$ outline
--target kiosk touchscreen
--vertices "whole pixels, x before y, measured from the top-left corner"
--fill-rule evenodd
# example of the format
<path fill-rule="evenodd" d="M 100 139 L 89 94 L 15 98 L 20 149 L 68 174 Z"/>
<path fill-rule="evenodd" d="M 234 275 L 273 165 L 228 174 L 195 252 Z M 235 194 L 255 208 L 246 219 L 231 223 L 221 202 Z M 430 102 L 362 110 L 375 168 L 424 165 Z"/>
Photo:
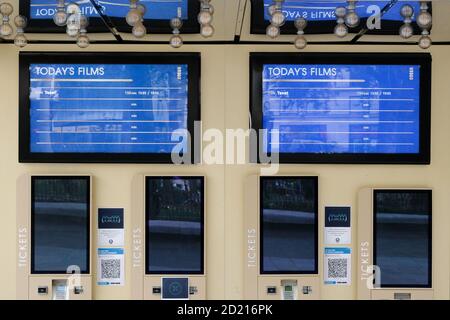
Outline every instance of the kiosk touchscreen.
<path fill-rule="evenodd" d="M 360 191 L 359 196 L 358 228 L 359 246 L 359 268 L 358 299 L 400 299 L 404 300 L 417 299 L 433 299 L 432 272 L 432 191 L 428 189 L 377 189 L 367 188 Z"/>
<path fill-rule="evenodd" d="M 133 217 L 134 221 L 133 238 L 134 249 L 133 256 L 133 293 L 135 299 L 158 300 L 176 300 L 205 299 L 206 280 L 204 242 L 205 219 L 204 212 L 204 188 L 205 184 L 204 177 L 198 176 L 141 176 L 136 178 L 133 186 L 134 194 L 140 194 L 142 198 L 134 197 L 133 204 Z"/>
<path fill-rule="evenodd" d="M 17 195 L 18 247 L 17 293 L 18 299 L 47 300 L 82 300 L 91 299 L 91 176 L 54 176 L 26 175 L 19 178 Z"/>
<path fill-rule="evenodd" d="M 247 181 L 246 190 L 246 203 L 245 222 L 247 239 L 245 277 L 245 299 L 271 299 L 294 300 L 319 299 L 318 244 L 318 177 L 310 176 L 250 176 Z"/>

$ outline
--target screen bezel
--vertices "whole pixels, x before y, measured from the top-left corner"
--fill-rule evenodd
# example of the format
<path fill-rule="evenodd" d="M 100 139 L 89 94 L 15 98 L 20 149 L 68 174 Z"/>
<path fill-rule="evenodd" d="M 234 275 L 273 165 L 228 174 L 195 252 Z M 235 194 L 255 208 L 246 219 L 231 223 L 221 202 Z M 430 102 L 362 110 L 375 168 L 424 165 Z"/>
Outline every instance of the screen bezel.
<path fill-rule="evenodd" d="M 91 194 L 91 176 L 31 176 L 31 200 L 30 198 L 31 206 L 30 228 L 31 232 L 30 239 L 31 244 L 30 253 L 30 274 L 67 274 L 66 271 L 57 270 L 43 271 L 35 271 L 35 234 L 34 230 L 35 224 L 35 203 L 34 199 L 35 193 L 35 181 L 40 180 L 49 180 L 53 179 L 58 180 L 85 180 L 87 185 L 86 195 L 87 201 L 87 213 L 88 213 L 86 229 L 87 239 L 86 237 L 87 248 L 86 252 L 87 256 L 86 258 L 87 270 L 80 270 L 80 274 L 90 274 L 91 262 L 91 245 L 90 241 L 91 237 Z"/>
<path fill-rule="evenodd" d="M 145 264 L 145 275 L 205 275 L 205 176 L 145 176 L 145 186 L 144 195 L 145 207 L 144 222 L 145 242 L 144 246 Z M 149 209 L 148 193 L 149 191 L 148 185 L 150 180 L 162 180 L 184 179 L 191 180 L 200 180 L 201 182 L 202 197 L 201 210 L 201 219 L 200 221 L 201 231 L 200 235 L 201 239 L 201 258 L 200 262 L 201 266 L 200 270 L 196 271 L 188 270 L 166 271 L 157 270 L 149 271 L 149 257 L 147 253 L 147 245 L 149 241 L 148 223 L 150 214 Z"/>
<path fill-rule="evenodd" d="M 318 250 L 319 240 L 319 225 L 318 190 L 318 176 L 260 176 L 259 183 L 259 243 L 260 247 L 259 254 L 259 271 L 261 275 L 292 275 L 296 274 L 301 275 L 318 275 L 318 264 L 319 254 Z M 285 271 L 267 271 L 263 270 L 264 251 L 263 210 L 263 185 L 264 181 L 271 180 L 297 180 L 312 180 L 314 183 L 315 200 L 314 198 L 315 212 L 314 245 L 315 259 L 314 270 L 310 271 L 291 271 L 293 270 Z"/>
<path fill-rule="evenodd" d="M 266 29 L 270 24 L 270 22 L 265 20 L 264 7 L 264 0 L 251 0 L 251 34 L 266 34 Z M 305 30 L 305 34 L 333 34 L 336 24 L 336 20 L 326 20 L 322 21 L 308 21 L 308 25 Z M 381 29 L 377 30 L 367 30 L 365 34 L 370 35 L 398 35 L 399 29 L 403 24 L 403 21 L 385 20 L 382 19 Z M 280 28 L 281 34 L 289 35 L 293 35 L 297 34 L 297 30 L 293 21 L 287 21 L 284 26 Z M 355 28 L 349 28 L 349 34 L 356 34 L 361 31 L 366 24 L 368 18 L 361 18 L 359 26 Z M 411 23 L 414 30 L 414 34 L 420 34 L 421 30 L 418 26 L 415 21 Z M 429 7 L 429 12 L 432 13 L 432 6 L 430 2 Z"/>
<path fill-rule="evenodd" d="M 30 64 L 68 64 L 184 64 L 188 64 L 188 111 L 187 128 L 190 135 L 190 160 L 193 165 L 198 159 L 196 152 L 198 153 L 197 146 L 200 142 L 195 137 L 194 122 L 201 120 L 200 91 L 200 82 L 201 70 L 200 53 L 122 53 L 118 52 L 110 53 L 101 52 L 97 53 L 42 52 L 21 52 L 19 58 L 19 163 L 151 163 L 172 164 L 171 153 L 41 153 L 31 152 L 30 140 L 31 140 L 29 91 L 30 85 L 30 75 L 29 68 Z"/>
<path fill-rule="evenodd" d="M 429 209 L 428 222 L 428 284 L 424 285 L 414 285 L 414 286 L 402 284 L 396 284 L 382 285 L 380 282 L 380 288 L 386 288 L 384 289 L 395 288 L 432 288 L 432 245 L 432 190 L 426 189 L 377 189 L 373 191 L 373 215 L 372 219 L 373 231 L 372 239 L 373 243 L 372 249 L 373 255 L 372 259 L 373 261 L 373 265 L 377 265 L 376 260 L 377 262 L 377 225 L 376 221 L 377 205 L 377 195 L 382 193 L 384 194 L 389 193 L 393 194 L 404 193 L 420 193 L 427 194 L 429 199 Z"/>
<path fill-rule="evenodd" d="M 59 27 L 55 25 L 52 19 L 32 19 L 30 9 L 31 0 L 21 0 L 19 10 L 21 15 L 25 16 L 28 20 L 28 25 L 25 29 L 25 33 L 66 33 L 65 27 Z M 188 19 L 183 20 L 183 27 L 179 30 L 183 34 L 196 34 L 200 32 L 200 26 L 197 20 L 197 15 L 200 9 L 200 2 L 196 0 L 188 0 Z M 172 34 L 172 29 L 170 26 L 170 20 L 155 20 L 147 19 L 143 22 L 147 29 L 148 33 L 153 34 Z M 89 20 L 88 33 L 106 33 L 110 32 L 101 18 L 102 17 L 91 17 Z M 119 32 L 131 33 L 132 27 L 126 23 L 125 17 L 109 17 L 111 21 Z"/>
<path fill-rule="evenodd" d="M 427 53 L 305 53 L 300 55 L 296 53 L 250 53 L 250 104 L 251 128 L 259 132 L 262 127 L 263 112 L 262 114 L 263 89 L 262 79 L 263 65 L 268 64 L 325 64 L 386 65 L 420 65 L 420 119 L 419 154 L 392 154 L 374 153 L 370 154 L 358 153 L 339 153 L 329 154 L 307 153 L 279 153 L 279 163 L 307 163 L 332 164 L 430 164 L 431 138 L 431 55 Z M 251 143 L 257 143 L 257 149 L 262 152 L 258 133 L 257 138 Z M 251 161 L 262 162 L 258 153 L 258 158 Z"/>

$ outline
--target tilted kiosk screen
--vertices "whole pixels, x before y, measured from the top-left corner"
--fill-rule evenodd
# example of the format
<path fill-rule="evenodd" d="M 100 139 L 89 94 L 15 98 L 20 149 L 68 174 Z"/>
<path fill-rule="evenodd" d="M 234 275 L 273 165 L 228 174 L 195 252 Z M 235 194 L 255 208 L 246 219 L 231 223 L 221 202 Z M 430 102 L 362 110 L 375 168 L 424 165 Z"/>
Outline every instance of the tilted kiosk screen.
<path fill-rule="evenodd" d="M 261 177 L 260 184 L 260 243 L 261 247 L 260 270 L 261 274 L 314 274 L 318 272 L 318 192 L 318 177 Z"/>
<path fill-rule="evenodd" d="M 57 177 L 33 176 L 31 182 L 32 194 L 31 211 L 31 230 L 32 240 L 31 261 L 31 274 L 63 274 L 79 271 L 83 274 L 89 274 L 90 251 L 90 177 Z"/>
<path fill-rule="evenodd" d="M 432 212 L 432 194 L 430 190 L 374 190 L 374 264 L 380 268 L 381 288 L 431 288 L 432 260 L 432 226 L 431 222 Z"/>
<path fill-rule="evenodd" d="M 146 11 L 144 17 L 144 22 L 150 33 L 171 33 L 169 21 L 176 17 L 180 17 L 184 22 L 182 33 L 189 33 L 198 32 L 199 28 L 197 20 L 197 16 L 199 9 L 199 4 L 198 0 L 167 0 L 163 1 L 159 0 L 141 0 L 140 3 L 146 6 Z M 29 19 L 29 26 L 26 31 L 29 32 L 64 32 L 64 27 L 58 28 L 53 21 L 53 17 L 57 9 L 57 0 L 20 0 L 20 12 Z M 125 18 L 130 9 L 130 0 L 122 0 L 108 1 L 96 0 L 103 14 L 108 17 L 121 32 L 127 32 L 131 31 L 131 27 L 127 25 Z M 90 23 L 88 31 L 93 32 L 109 32 L 97 9 L 90 1 L 72 1 L 79 4 L 81 13 L 89 18 Z"/>
<path fill-rule="evenodd" d="M 194 121 L 199 118 L 198 65 L 197 55 L 190 55 L 119 55 L 91 55 L 51 55 L 47 56 L 22 54 L 21 59 L 21 120 L 21 161 L 64 162 L 171 162 L 171 152 L 177 149 L 184 153 L 189 147 L 189 132 L 193 131 Z"/>
<path fill-rule="evenodd" d="M 266 129 L 264 138 L 258 143 L 264 154 L 279 153 L 281 162 L 378 163 L 429 163 L 430 133 L 429 127 L 430 109 L 430 55 L 341 54 L 337 54 L 286 55 L 252 54 L 252 68 L 253 72 L 252 119 L 254 129 Z"/>
<path fill-rule="evenodd" d="M 146 274 L 204 274 L 204 177 L 146 177 L 146 216 L 145 220 L 146 226 Z"/>
<path fill-rule="evenodd" d="M 328 1 L 320 1 L 284 0 L 282 10 L 286 18 L 286 24 L 281 27 L 281 32 L 287 34 L 292 34 L 297 31 L 294 25 L 294 21 L 300 18 L 304 18 L 308 21 L 308 25 L 305 31 L 308 34 L 321 34 L 326 33 L 333 34 L 337 18 L 335 14 L 336 7 L 348 7 L 348 2 L 344 0 Z M 359 0 L 356 4 L 356 12 L 361 20 L 359 25 L 354 28 L 349 28 L 349 32 L 359 32 L 361 28 L 366 27 L 369 18 L 381 13 L 385 9 L 384 13 L 381 18 L 381 29 L 366 30 L 366 33 L 371 34 L 396 35 L 404 19 L 400 13 L 402 6 L 408 4 L 413 8 L 414 12 L 412 19 L 412 23 L 415 33 L 421 33 L 415 22 L 415 18 L 420 11 L 420 1 L 399 1 L 392 4 L 390 0 L 364 1 Z M 274 0 L 252 0 L 252 33 L 258 34 L 265 33 L 265 28 L 269 25 L 271 17 L 269 8 L 274 4 Z M 429 6 L 431 10 L 431 4 Z"/>

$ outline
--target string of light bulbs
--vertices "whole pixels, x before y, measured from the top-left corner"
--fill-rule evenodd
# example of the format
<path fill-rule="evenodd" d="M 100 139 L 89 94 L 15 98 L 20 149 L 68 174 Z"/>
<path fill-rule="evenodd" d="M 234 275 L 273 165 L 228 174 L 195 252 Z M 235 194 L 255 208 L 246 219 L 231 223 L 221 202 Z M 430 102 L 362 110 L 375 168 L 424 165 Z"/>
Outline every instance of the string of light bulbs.
<path fill-rule="evenodd" d="M 88 17 L 82 13 L 79 5 L 75 1 L 67 4 L 65 0 L 56 0 L 56 11 L 53 17 L 54 24 L 61 27 L 65 26 L 67 35 L 72 38 L 76 38 L 77 45 L 81 48 L 86 48 L 91 44 L 87 32 L 89 22 Z M 360 18 L 356 11 L 358 0 L 347 0 L 347 6 L 335 8 L 336 23 L 334 34 L 341 39 L 347 36 L 350 28 L 356 28 L 360 23 Z M 125 18 L 128 25 L 132 26 L 132 35 L 137 38 L 144 38 L 147 34 L 147 30 L 143 20 L 147 10 L 146 6 L 138 0 L 130 0 L 130 8 Z M 430 32 L 432 25 L 432 16 L 429 10 L 429 1 L 420 1 L 420 10 L 415 20 L 421 32 L 418 42 L 419 47 L 426 49 L 433 45 L 430 36 Z M 270 23 L 266 30 L 267 36 L 273 39 L 281 35 L 281 28 L 286 24 L 286 17 L 283 11 L 284 0 L 274 0 L 268 8 Z M 200 10 L 196 19 L 200 25 L 200 35 L 205 38 L 211 37 L 215 32 L 213 25 L 214 8 L 210 0 L 198 0 L 200 4 Z M 0 38 L 9 38 L 15 33 L 10 21 L 15 8 L 10 3 L 4 2 L 0 4 Z M 399 30 L 400 38 L 409 39 L 415 34 L 412 24 L 415 13 L 413 7 L 408 4 L 404 4 L 399 11 L 403 19 L 403 24 Z M 170 20 L 170 26 L 172 30 L 172 35 L 169 42 L 172 48 L 179 48 L 184 44 L 181 35 L 181 30 L 183 23 L 180 7 L 175 18 Z M 14 37 L 14 44 L 19 47 L 27 46 L 28 41 L 25 35 L 25 29 L 27 25 L 27 18 L 18 14 L 13 20 L 16 30 Z M 294 46 L 298 49 L 304 49 L 307 45 L 304 31 L 308 23 L 305 18 L 299 18 L 293 22 L 297 30 L 297 35 L 294 41 Z"/>

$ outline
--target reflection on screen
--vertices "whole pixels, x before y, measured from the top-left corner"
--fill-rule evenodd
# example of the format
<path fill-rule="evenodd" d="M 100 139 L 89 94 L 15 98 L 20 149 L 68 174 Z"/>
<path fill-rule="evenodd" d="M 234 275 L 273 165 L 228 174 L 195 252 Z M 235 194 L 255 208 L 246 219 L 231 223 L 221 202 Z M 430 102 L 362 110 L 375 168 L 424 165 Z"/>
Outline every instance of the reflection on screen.
<path fill-rule="evenodd" d="M 330 1 L 312 0 L 307 1 L 301 0 L 285 0 L 283 6 L 283 11 L 288 21 L 294 21 L 299 18 L 303 17 L 309 21 L 327 21 L 336 20 L 335 11 L 336 7 L 347 7 L 348 5 L 347 1 L 343 0 L 334 0 Z M 400 14 L 400 10 L 403 5 L 407 3 L 412 6 L 416 15 L 420 10 L 420 6 L 419 1 L 399 1 L 392 6 L 392 8 L 383 15 L 383 20 L 398 21 L 404 21 Z M 366 18 L 374 14 L 372 10 L 368 11 L 368 7 L 375 5 L 382 9 L 391 2 L 388 0 L 358 1 L 356 5 L 356 11 L 359 16 L 363 18 Z M 266 20 L 270 20 L 270 16 L 268 10 L 269 6 L 273 4 L 274 0 L 264 0 L 265 18 Z"/>
<path fill-rule="evenodd" d="M 377 190 L 375 194 L 375 247 L 374 264 L 380 268 L 381 274 L 381 287 L 431 287 L 431 281 L 431 206 L 431 191 L 383 191 Z"/>
<path fill-rule="evenodd" d="M 184 64 L 30 64 L 30 151 L 38 153 L 155 153 L 161 154 L 170 153 L 179 144 L 186 144 L 187 139 L 181 139 L 187 135 L 188 101 L 188 65 Z"/>
<path fill-rule="evenodd" d="M 317 235 L 316 231 L 317 225 L 317 196 L 316 192 L 317 184 L 316 178 L 268 178 L 261 178 L 262 216 L 261 220 L 262 246 L 261 273 L 315 273 L 317 266 Z"/>
<path fill-rule="evenodd" d="M 269 130 L 263 145 L 265 153 L 358 154 L 419 154 L 420 148 L 420 65 L 340 65 L 320 64 L 315 65 L 305 64 L 265 64 L 263 68 L 263 128 Z"/>
<path fill-rule="evenodd" d="M 144 4 L 147 8 L 145 16 L 145 19 L 158 20 L 169 20 L 175 17 L 179 16 L 183 19 L 187 19 L 188 13 L 188 0 L 140 0 L 140 3 Z M 52 19 L 54 14 L 55 14 L 57 1 L 55 0 L 30 0 L 30 15 L 32 19 Z M 97 2 L 102 8 L 104 13 L 110 17 L 124 18 L 128 12 L 130 7 L 130 0 L 121 0 L 107 1 L 97 0 Z M 74 0 L 74 2 L 78 3 L 83 14 L 89 17 L 99 17 L 98 13 L 89 0 Z"/>
<path fill-rule="evenodd" d="M 74 271 L 78 265 L 81 273 L 89 273 L 89 209 L 90 203 L 89 178 L 85 177 L 70 178 L 66 177 L 32 177 L 32 184 L 32 273 L 66 273 L 69 266 Z"/>
<path fill-rule="evenodd" d="M 204 200 L 203 177 L 147 177 L 146 186 L 146 273 L 169 274 L 192 273 L 199 274 L 203 273 L 203 210 Z"/>

